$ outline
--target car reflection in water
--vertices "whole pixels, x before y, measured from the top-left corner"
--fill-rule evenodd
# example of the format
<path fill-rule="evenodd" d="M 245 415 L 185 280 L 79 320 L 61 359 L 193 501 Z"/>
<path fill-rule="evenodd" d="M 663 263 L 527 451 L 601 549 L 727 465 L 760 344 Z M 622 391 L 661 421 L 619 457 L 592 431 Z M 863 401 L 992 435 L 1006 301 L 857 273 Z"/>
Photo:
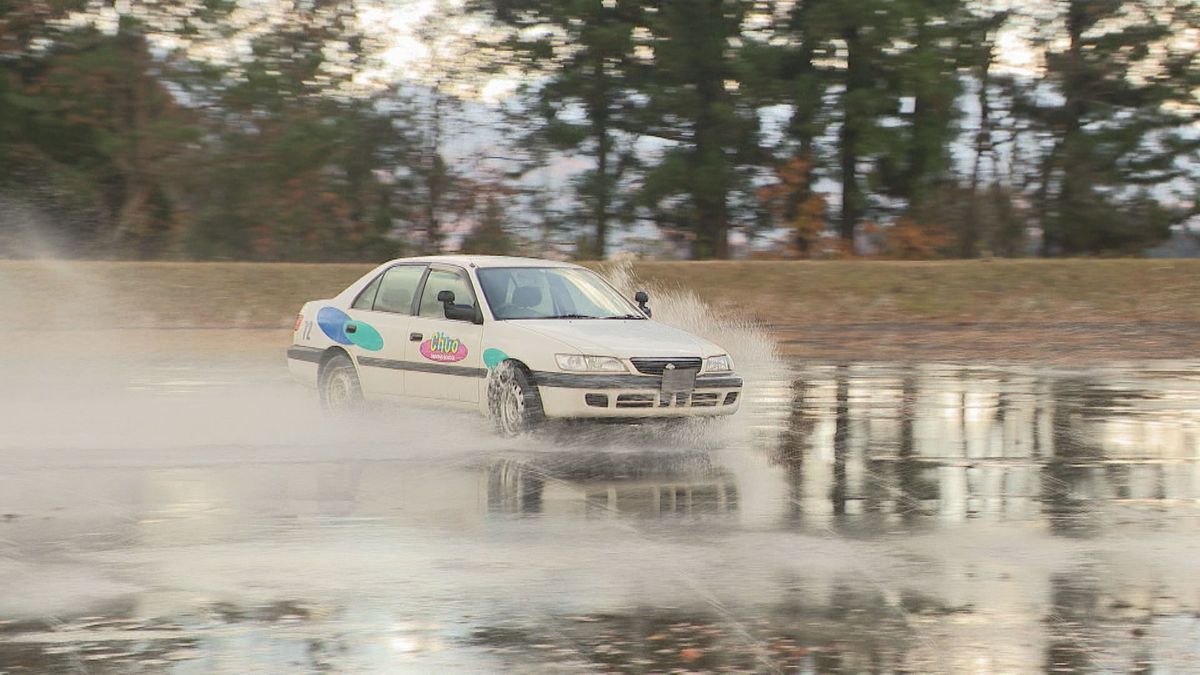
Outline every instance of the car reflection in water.
<path fill-rule="evenodd" d="M 631 516 L 637 517 L 694 516 L 724 514 L 737 509 L 737 489 L 733 474 L 713 464 L 710 454 L 698 451 L 677 453 L 651 451 L 626 453 L 577 451 L 555 452 L 498 460 L 488 468 L 488 507 L 490 512 L 595 517 Z"/>

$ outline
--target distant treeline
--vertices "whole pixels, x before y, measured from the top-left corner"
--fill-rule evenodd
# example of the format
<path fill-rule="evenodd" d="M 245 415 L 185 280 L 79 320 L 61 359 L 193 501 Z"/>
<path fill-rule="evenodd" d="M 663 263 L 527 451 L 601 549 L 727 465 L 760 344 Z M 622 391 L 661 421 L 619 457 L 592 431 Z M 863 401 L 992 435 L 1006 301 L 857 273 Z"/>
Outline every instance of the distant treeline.
<path fill-rule="evenodd" d="M 605 257 L 620 234 L 625 248 L 653 255 L 724 258 L 738 245 L 772 237 L 768 255 L 805 258 L 868 255 L 907 258 L 1136 254 L 1200 211 L 1200 4 L 1193 0 L 1075 0 L 998 3 L 973 0 L 440 0 L 431 14 L 401 30 L 387 27 L 387 3 L 345 0 L 103 2 L 96 0 L 0 0 L 0 257 L 42 253 L 86 257 L 258 260 L 361 260 L 454 249 Z M 485 113 L 477 93 L 505 85 L 513 90 Z M 472 134 L 483 141 L 464 154 L 461 138 Z"/>

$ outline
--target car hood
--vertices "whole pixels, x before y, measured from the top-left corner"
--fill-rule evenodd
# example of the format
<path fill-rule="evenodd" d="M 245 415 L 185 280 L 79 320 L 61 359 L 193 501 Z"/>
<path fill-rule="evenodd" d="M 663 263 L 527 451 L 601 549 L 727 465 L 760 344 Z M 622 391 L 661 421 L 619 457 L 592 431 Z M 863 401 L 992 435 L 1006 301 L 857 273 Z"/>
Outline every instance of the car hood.
<path fill-rule="evenodd" d="M 644 356 L 657 357 L 711 356 L 725 352 L 719 346 L 682 330 L 650 320 L 621 320 L 587 319 L 581 320 L 552 319 L 548 320 L 522 320 L 513 322 L 530 331 L 562 342 L 590 355 L 618 356 L 623 358 Z"/>

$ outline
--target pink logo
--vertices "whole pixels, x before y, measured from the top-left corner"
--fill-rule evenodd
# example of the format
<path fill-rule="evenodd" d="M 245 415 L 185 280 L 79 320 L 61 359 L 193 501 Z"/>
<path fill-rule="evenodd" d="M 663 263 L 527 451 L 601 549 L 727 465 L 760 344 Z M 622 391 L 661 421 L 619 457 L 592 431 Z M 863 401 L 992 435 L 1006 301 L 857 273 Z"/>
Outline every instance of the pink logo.
<path fill-rule="evenodd" d="M 468 351 L 466 346 L 457 338 L 450 338 L 440 331 L 434 334 L 432 338 L 421 343 L 419 349 L 422 356 L 430 360 L 440 362 L 457 362 L 466 358 Z"/>

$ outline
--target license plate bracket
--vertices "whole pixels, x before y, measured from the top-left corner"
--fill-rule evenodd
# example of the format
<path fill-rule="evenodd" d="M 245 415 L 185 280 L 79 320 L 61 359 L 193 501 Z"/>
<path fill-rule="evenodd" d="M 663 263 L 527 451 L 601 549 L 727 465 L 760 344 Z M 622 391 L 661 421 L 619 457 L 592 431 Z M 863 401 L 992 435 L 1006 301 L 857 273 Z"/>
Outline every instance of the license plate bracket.
<path fill-rule="evenodd" d="M 689 395 L 693 392 L 695 385 L 695 380 L 699 369 L 691 368 L 675 368 L 664 370 L 662 379 L 661 392 L 664 396 L 669 396 L 679 394 L 684 394 Z"/>

